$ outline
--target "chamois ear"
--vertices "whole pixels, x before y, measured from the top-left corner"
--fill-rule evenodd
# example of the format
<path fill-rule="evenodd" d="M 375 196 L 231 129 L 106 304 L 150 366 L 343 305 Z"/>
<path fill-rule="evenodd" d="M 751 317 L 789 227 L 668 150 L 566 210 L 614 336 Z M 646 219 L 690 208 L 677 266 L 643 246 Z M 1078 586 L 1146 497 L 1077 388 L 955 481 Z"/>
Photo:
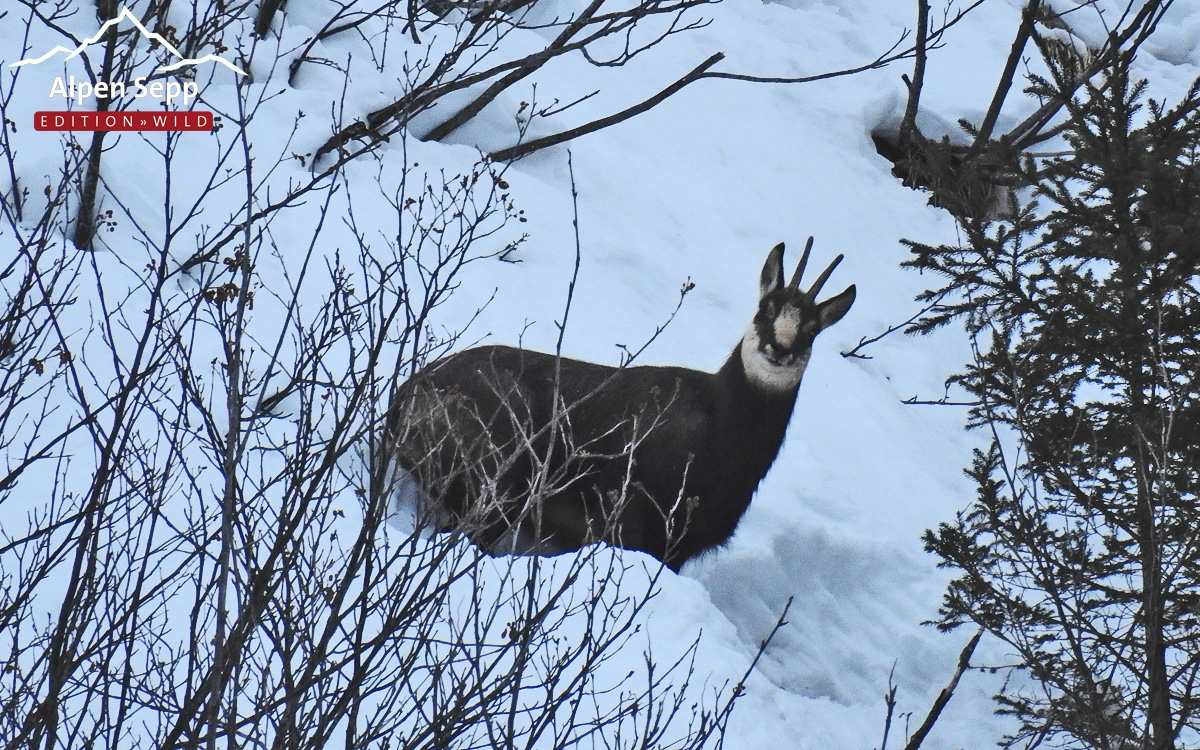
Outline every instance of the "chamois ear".
<path fill-rule="evenodd" d="M 784 243 L 779 243 L 770 251 L 760 276 L 760 298 L 764 297 L 771 292 L 782 287 L 784 282 L 782 261 L 784 252 Z"/>
<path fill-rule="evenodd" d="M 823 330 L 839 321 L 849 310 L 856 298 L 856 285 L 851 285 L 843 292 L 819 304 L 817 308 L 820 330 Z"/>

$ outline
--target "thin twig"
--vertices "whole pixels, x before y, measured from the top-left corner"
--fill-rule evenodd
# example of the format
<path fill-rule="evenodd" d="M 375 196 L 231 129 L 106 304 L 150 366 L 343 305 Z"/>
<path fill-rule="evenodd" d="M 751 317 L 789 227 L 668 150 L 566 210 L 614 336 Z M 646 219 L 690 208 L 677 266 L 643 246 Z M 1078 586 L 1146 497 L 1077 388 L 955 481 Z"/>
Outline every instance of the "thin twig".
<path fill-rule="evenodd" d="M 724 58 L 724 54 L 718 51 L 687 74 L 660 92 L 638 104 L 614 114 L 572 129 L 493 152 L 489 157 L 495 161 L 508 161 L 520 158 L 532 152 L 556 145 L 627 120 L 652 108 L 689 84 L 705 76 L 705 71 Z"/>
<path fill-rule="evenodd" d="M 897 691 L 897 687 L 894 682 L 894 673 L 896 664 L 894 662 L 889 673 L 888 684 L 888 689 L 885 695 L 886 714 L 884 727 L 880 750 L 886 750 L 892 723 L 897 703 L 896 697 Z"/>
<path fill-rule="evenodd" d="M 881 333 L 869 339 L 864 337 L 849 351 L 840 352 L 843 357 L 852 357 L 862 359 L 871 359 L 872 357 L 857 353 L 861 348 L 879 341 L 887 336 L 912 324 L 939 304 L 942 297 L 939 297 L 929 305 L 917 312 L 904 322 L 891 326 Z"/>
<path fill-rule="evenodd" d="M 963 674 L 969 666 L 971 657 L 985 629 L 980 628 L 970 640 L 960 654 L 957 667 L 950 681 L 939 694 L 924 721 L 912 736 L 904 750 L 917 750 L 933 727 L 951 698 Z"/>
<path fill-rule="evenodd" d="M 769 645 L 787 622 L 786 617 L 795 598 L 790 596 L 774 626 L 765 638 L 761 641 L 753 659 L 745 671 L 740 681 L 736 684 L 728 702 L 717 716 L 716 720 L 710 723 L 697 737 L 696 747 L 704 747 L 714 732 L 723 734 L 736 700 L 745 694 L 745 684 L 754 670 Z"/>
<path fill-rule="evenodd" d="M 980 406 L 982 402 L 978 401 L 952 401 L 945 397 L 941 399 L 932 400 L 920 399 L 915 395 L 907 399 L 901 400 L 904 405 L 932 405 L 947 406 L 970 407 Z"/>

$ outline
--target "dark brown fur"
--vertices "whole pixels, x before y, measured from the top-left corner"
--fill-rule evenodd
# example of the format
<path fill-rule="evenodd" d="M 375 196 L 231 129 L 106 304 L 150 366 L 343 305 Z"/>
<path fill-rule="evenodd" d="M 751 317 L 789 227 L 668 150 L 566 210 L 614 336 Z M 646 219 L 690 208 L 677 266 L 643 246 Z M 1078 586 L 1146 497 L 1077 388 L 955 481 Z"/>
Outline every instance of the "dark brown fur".
<path fill-rule="evenodd" d="M 728 540 L 781 447 L 797 395 L 797 386 L 771 392 L 748 379 L 742 358 L 745 350 L 804 369 L 814 333 L 840 319 L 853 301 L 854 287 L 819 305 L 794 283 L 783 288 L 780 245 L 770 256 L 763 274 L 763 294 L 752 331 L 759 349 L 736 347 L 722 368 L 713 374 L 677 367 L 614 368 L 505 346 L 484 346 L 461 352 L 429 365 L 401 387 L 388 414 L 387 445 L 394 446 L 394 457 L 420 488 L 427 521 L 445 529 L 460 529 L 491 552 L 561 552 L 602 540 L 624 548 L 645 551 L 676 570 L 689 559 Z M 785 346 L 773 340 L 767 312 L 790 300 L 806 322 L 800 334 Z"/>

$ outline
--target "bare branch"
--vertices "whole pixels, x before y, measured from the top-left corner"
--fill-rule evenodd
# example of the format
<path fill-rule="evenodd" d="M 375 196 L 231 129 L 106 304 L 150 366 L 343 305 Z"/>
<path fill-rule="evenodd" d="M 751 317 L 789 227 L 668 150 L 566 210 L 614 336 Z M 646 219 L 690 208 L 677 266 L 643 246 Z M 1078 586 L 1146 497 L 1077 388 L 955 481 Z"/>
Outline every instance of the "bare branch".
<path fill-rule="evenodd" d="M 1007 94 L 1012 85 L 1018 65 L 1027 43 L 1034 30 L 1034 21 L 1040 7 L 1041 0 L 1030 0 L 1029 4 L 1023 9 L 1020 24 L 991 103 L 979 128 L 971 153 L 976 155 L 990 139 Z"/>
<path fill-rule="evenodd" d="M 902 151 L 908 147 L 914 135 L 917 131 L 916 118 L 919 108 L 919 101 L 924 82 L 927 53 L 929 16 L 929 0 L 918 0 L 918 16 L 913 79 L 903 78 L 908 90 L 908 95 L 905 111 L 901 121 L 897 146 Z"/>
<path fill-rule="evenodd" d="M 966 645 L 960 654 L 956 669 L 948 684 L 940 692 L 925 719 L 906 745 L 904 750 L 918 750 L 951 698 L 963 674 L 970 667 L 970 660 L 979 641 L 984 633 L 984 629 L 980 628 Z"/>
<path fill-rule="evenodd" d="M 1153 32 L 1164 15 L 1175 0 L 1148 0 L 1124 29 L 1113 33 L 1103 49 L 1097 54 L 1091 64 L 1067 86 L 1053 96 L 1035 112 L 1005 134 L 1002 138 L 1018 150 L 1023 150 L 1042 141 L 1041 131 L 1066 104 L 1078 89 L 1102 71 L 1111 66 L 1119 56 L 1132 55 Z M 1134 6 L 1131 1 L 1126 12 Z"/>
<path fill-rule="evenodd" d="M 652 108 L 691 83 L 704 77 L 706 70 L 724 58 L 724 53 L 716 53 L 674 83 L 648 99 L 638 104 L 612 115 L 563 132 L 534 140 L 492 153 L 489 157 L 496 161 L 509 161 L 517 159 L 541 149 L 556 145 L 627 120 Z"/>

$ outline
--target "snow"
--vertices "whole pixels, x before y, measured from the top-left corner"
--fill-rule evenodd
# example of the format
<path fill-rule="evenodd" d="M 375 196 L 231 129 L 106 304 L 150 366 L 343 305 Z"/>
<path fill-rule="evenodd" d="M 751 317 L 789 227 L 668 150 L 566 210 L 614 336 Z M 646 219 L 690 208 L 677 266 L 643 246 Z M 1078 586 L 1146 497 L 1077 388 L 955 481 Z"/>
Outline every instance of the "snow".
<path fill-rule="evenodd" d="M 670 313 L 686 280 L 696 283 L 678 316 L 639 361 L 714 370 L 735 346 L 753 311 L 760 263 L 775 242 L 787 241 L 791 265 L 808 235 L 815 235 L 814 264 L 846 254 L 828 289 L 858 284 L 858 300 L 844 320 L 818 338 L 785 447 L 730 544 L 661 579 L 660 593 L 643 615 L 648 642 L 679 648 L 701 635 L 696 671 L 716 684 L 737 681 L 790 598 L 788 622 L 767 650 L 732 717 L 727 748 L 874 748 L 880 743 L 889 673 L 899 688 L 897 709 L 917 725 L 950 675 L 970 632 L 943 634 L 922 623 L 935 617 L 946 575 L 922 549 L 920 534 L 968 504 L 973 490 L 961 472 L 980 437 L 963 431 L 961 407 L 902 405 L 905 398 L 936 399 L 969 351 L 952 328 L 919 339 L 896 333 L 866 348 L 867 360 L 838 355 L 917 312 L 916 295 L 928 280 L 897 267 L 906 256 L 900 237 L 933 243 L 956 240 L 952 219 L 895 180 L 871 143 L 871 132 L 896 127 L 903 104 L 902 62 L 883 70 L 797 86 L 710 80 L 694 83 L 653 110 L 619 125 L 532 155 L 507 170 L 512 195 L 529 220 L 517 264 L 478 262 L 436 324 L 456 331 L 492 296 L 465 338 L 553 349 L 575 258 L 567 151 L 578 187 L 582 264 L 563 349 L 565 355 L 616 365 L 623 344 L 636 349 Z M 546 122 L 535 120 L 528 137 L 557 131 L 638 102 L 718 50 L 727 54 L 719 69 L 764 75 L 805 75 L 860 64 L 887 48 L 915 20 L 909 0 L 825 2 L 727 0 L 701 9 L 710 26 L 671 38 L 623 70 L 596 69 L 577 59 L 559 61 L 536 76 L 538 103 L 601 89 L 603 93 Z M 1018 1 L 987 2 L 950 31 L 930 60 L 922 126 L 927 134 L 957 136 L 957 118 L 980 119 L 1016 29 Z M 328 132 L 327 118 L 296 113 L 327 113 L 342 97 L 340 76 L 332 68 L 308 64 L 290 89 L 283 63 L 271 71 L 263 54 L 251 72 L 281 94 L 263 105 L 254 136 L 286 153 L 311 154 Z M 531 83 L 501 98 L 442 145 L 398 139 L 384 150 L 382 167 L 366 161 L 349 169 L 367 187 L 379 172 L 394 185 L 403 159 L 452 172 L 470 169 L 479 152 L 514 143 L 518 104 L 535 96 Z M 1159 99 L 1177 96 L 1200 72 L 1200 17 L 1191 4 L 1178 3 L 1137 61 Z M 991 746 L 1008 725 L 993 713 L 994 677 L 969 672 L 925 746 L 928 750 Z M 161 183 L 136 179 L 145 152 L 112 150 L 108 178 L 142 222 L 166 199 Z M 31 132 L 32 103 L 19 105 L 19 163 L 39 186 L 58 164 L 59 138 Z M 364 65 L 339 106 L 347 119 L 388 102 L 395 80 Z M 323 19 L 314 0 L 291 0 L 274 46 L 295 50 Z M 303 254 L 315 229 L 303 205 L 270 227 L 275 245 Z M 219 157 L 212 148 L 179 152 L 172 168 L 202 174 Z M 137 281 L 137 264 L 121 265 L 116 254 L 98 254 L 99 273 Z M 363 52 L 353 40 L 328 39 L 318 54 L 340 62 Z M 170 199 L 184 206 L 203 195 L 203 184 L 179 179 Z M 1033 110 L 1035 103 L 1014 92 L 1001 127 Z M 0 21 L 0 37 L 10 51 L 22 38 L 12 15 Z M 230 91 L 214 84 L 203 89 L 212 106 L 232 107 Z M 383 200 L 366 187 L 355 197 L 365 218 Z M 294 159 L 273 183 L 304 179 L 307 169 Z M 1080 10 L 1080 36 L 1096 35 L 1097 19 Z M 45 87 L 47 70 L 22 80 L 31 90 Z M 642 655 L 633 649 L 617 670 L 639 668 Z M 12 505 L 0 507 L 5 526 L 19 520 Z M 280 257 L 279 269 L 294 272 L 298 259 Z M 505 43 L 530 48 L 537 40 L 520 36 Z M 133 248 L 137 237 L 110 240 Z M 903 740 L 899 718 L 891 745 Z"/>

